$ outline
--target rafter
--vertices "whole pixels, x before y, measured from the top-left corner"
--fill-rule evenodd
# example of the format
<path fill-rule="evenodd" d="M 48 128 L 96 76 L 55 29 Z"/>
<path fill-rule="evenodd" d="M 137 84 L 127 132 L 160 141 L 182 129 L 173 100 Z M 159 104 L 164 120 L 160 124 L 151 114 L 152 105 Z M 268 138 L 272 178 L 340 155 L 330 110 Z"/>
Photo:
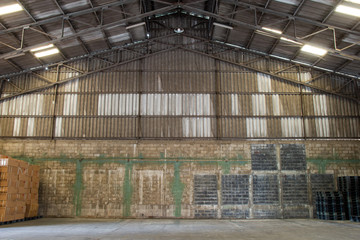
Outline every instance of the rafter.
<path fill-rule="evenodd" d="M 4 30 L 0 30 L 0 34 L 3 34 L 13 32 L 18 32 L 25 28 L 40 26 L 51 23 L 57 22 L 61 22 L 64 20 L 74 17 L 76 17 L 84 15 L 95 12 L 101 10 L 106 10 L 106 9 L 126 4 L 133 2 L 137 0 L 121 0 L 113 2 L 106 4 L 104 4 L 100 6 L 83 10 L 78 11 L 69 13 L 61 16 L 52 17 L 42 20 L 31 23 L 18 26 L 14 27 Z"/>
<path fill-rule="evenodd" d="M 358 35 L 360 35 L 360 32 L 358 31 L 353 30 L 329 24 L 327 24 L 324 22 L 316 21 L 309 18 L 300 17 L 298 16 L 294 16 L 291 14 L 285 13 L 278 11 L 262 7 L 257 5 L 251 4 L 245 2 L 234 0 L 221 0 L 225 3 L 235 4 L 235 5 L 247 7 L 252 9 L 256 9 L 258 11 L 262 12 L 276 16 L 283 17 L 288 19 L 306 23 L 312 25 L 323 28 L 327 28 L 334 29 L 344 32 L 353 34 Z M 332 9 L 331 14 L 333 11 Z"/>
<path fill-rule="evenodd" d="M 21 91 L 13 95 L 1 98 L 0 100 L 10 99 L 10 98 L 24 94 L 30 93 L 38 91 L 52 87 L 56 85 L 64 83 L 78 78 L 85 77 L 89 75 L 110 69 L 124 64 L 142 59 L 158 54 L 163 53 L 177 49 L 182 49 L 182 50 L 191 52 L 208 57 L 237 66 L 250 70 L 250 71 L 259 72 L 290 83 L 295 84 L 313 89 L 325 93 L 343 97 L 354 101 L 359 102 L 359 100 L 351 96 L 346 95 L 339 93 L 335 90 L 330 90 L 317 86 L 307 83 L 285 77 L 277 74 L 280 72 L 284 70 L 284 69 L 274 73 L 269 71 L 254 67 L 248 65 L 252 62 L 264 59 L 264 56 L 250 60 L 247 62 L 239 62 L 223 58 L 215 53 L 213 54 L 196 50 L 195 50 L 184 45 L 185 46 L 180 46 L 170 47 L 166 49 L 151 53 L 144 54 L 140 56 L 133 56 L 133 58 L 122 62 L 118 62 L 110 63 L 107 66 L 90 71 L 81 73 L 75 76 L 35 88 Z M 195 37 L 189 36 L 185 34 L 177 34 L 176 36 L 180 37 L 184 36 L 200 40 L 201 39 L 206 43 L 211 46 L 215 45 L 228 48 L 229 46 L 225 44 L 211 41 L 199 37 Z M 142 43 L 138 45 L 143 48 L 147 48 L 147 44 Z M 172 37 L 171 35 L 166 37 Z M 150 43 L 150 40 L 146 41 Z M 238 49 L 237 51 L 242 51 Z"/>
<path fill-rule="evenodd" d="M 106 42 L 108 48 L 111 49 L 112 47 L 112 46 L 109 40 L 108 41 L 108 36 L 103 28 L 102 30 L 101 28 L 101 31 L 104 37 L 104 41 Z M 99 25 L 102 25 L 103 23 L 103 16 L 101 16 L 101 20 L 98 16 L 95 10 L 93 13 L 93 14 L 95 17 Z M 90 5 L 92 9 L 94 9 L 94 5 L 92 0 L 88 0 Z M 103 10 L 102 13 L 103 15 Z"/>
<path fill-rule="evenodd" d="M 248 29 L 257 30 L 261 30 L 261 27 L 241 21 L 237 20 L 221 15 L 213 13 L 200 9 L 188 6 L 189 5 L 183 5 L 182 8 L 188 11 L 193 12 L 225 21 L 226 21 L 235 25 L 248 28 Z M 353 55 L 338 51 L 332 48 L 326 48 L 326 51 L 327 49 L 329 55 L 346 59 L 351 59 L 360 61 L 360 56 Z M 295 38 L 294 36 L 290 36 L 285 34 L 277 34 L 269 32 L 268 34 L 273 36 L 277 38 L 283 37 L 304 44 L 309 44 L 310 42 L 306 40 Z"/>
<path fill-rule="evenodd" d="M 79 41 L 81 46 L 85 52 L 86 53 L 90 53 L 89 49 L 88 48 L 85 44 L 80 37 L 75 38 Z M 57 6 L 57 7 L 60 11 L 63 16 L 65 15 L 65 13 L 59 3 L 58 0 L 53 0 L 53 1 Z M 76 31 L 73 25 L 69 19 L 66 19 L 66 21 L 68 24 L 72 32 L 76 33 Z"/>
<path fill-rule="evenodd" d="M 3 59 L 7 57 L 12 55 L 17 54 L 28 51 L 34 48 L 42 46 L 46 44 L 54 44 L 60 42 L 64 40 L 76 38 L 99 30 L 104 29 L 115 26 L 132 21 L 140 19 L 146 17 L 154 15 L 154 14 L 166 12 L 177 8 L 177 6 L 168 6 L 170 7 L 166 7 L 148 12 L 146 13 L 140 14 L 137 16 L 130 17 L 109 23 L 107 24 L 99 25 L 96 27 L 85 29 L 71 35 L 65 36 L 60 37 L 49 41 L 40 43 L 33 46 L 25 47 L 19 50 L 12 51 L 4 54 L 0 55 L 0 59 Z"/>
<path fill-rule="evenodd" d="M 19 71 L 23 71 L 23 69 L 12 60 L 10 59 L 4 59 L 6 62 L 14 67 Z M 21 40 L 16 36 L 17 35 L 13 33 L 9 33 L 8 36 L 15 41 L 18 45 L 20 47 L 22 43 L 21 44 Z M 0 21 L 0 26 L 5 29 L 7 29 L 7 25 L 6 27 L 5 24 Z M 38 58 L 34 58 L 41 64 L 43 64 L 42 61 L 41 62 Z M 16 49 L 17 48 L 13 49 L 16 50 Z"/>
<path fill-rule="evenodd" d="M 103 50 L 87 54 L 77 57 L 65 60 L 50 64 L 45 64 L 37 67 L 24 70 L 25 71 L 15 73 L 0 75 L 0 79 L 6 79 L 21 75 L 27 73 L 31 72 L 48 67 L 48 68 L 66 64 L 67 63 L 73 62 L 77 60 L 88 58 L 101 54 L 103 54 L 120 50 L 125 50 L 132 47 L 138 46 L 144 44 L 151 43 L 164 38 L 176 36 L 178 34 L 172 33 L 170 34 L 153 38 L 149 39 L 143 41 L 125 45 L 126 46 L 120 46 L 114 47 L 111 49 Z"/>
<path fill-rule="evenodd" d="M 321 22 L 321 23 L 325 24 L 325 23 L 333 13 L 338 5 L 339 4 L 343 2 L 343 0 L 339 0 L 334 6 L 327 14 L 323 19 Z M 315 33 L 319 31 L 328 30 L 326 29 L 331 29 L 331 27 L 325 28 L 318 26 L 316 26 L 313 30 L 312 32 Z M 294 59 L 300 54 L 300 49 L 298 49 L 291 59 L 293 60 Z M 320 61 L 321 61 L 321 58 L 319 58 L 311 65 L 314 66 Z M 309 34 L 310 38 L 308 38 L 308 41 L 312 41 L 310 40 L 316 35 L 310 35 Z M 360 33 L 360 32 L 358 33 L 359 35 Z M 334 27 L 333 29 L 335 29 Z"/>
<path fill-rule="evenodd" d="M 251 34 L 246 44 L 245 43 L 246 48 L 250 48 L 251 45 L 255 36 L 256 31 L 254 29 Z M 264 14 L 264 12 L 262 12 L 262 13 L 258 19 L 256 19 L 256 25 L 260 25 L 262 21 Z M 265 4 L 264 8 L 267 9 L 271 1 L 272 0 L 267 0 L 266 4 Z M 237 6 L 236 4 L 235 6 Z"/>
<path fill-rule="evenodd" d="M 40 75 L 41 74 L 37 74 L 36 72 L 31 72 L 32 75 L 44 81 L 49 83 L 53 83 L 54 81 L 45 77 Z"/>
<path fill-rule="evenodd" d="M 20 0 L 15 0 L 17 1 L 19 5 L 21 5 L 24 10 L 34 23 L 38 22 L 37 21 L 30 12 L 25 4 Z M 41 30 L 39 31 L 46 34 L 46 31 L 42 28 L 43 27 L 39 25 L 38 28 Z M 67 59 L 66 58 L 60 50 L 60 54 L 63 59 Z M 48 40 L 52 40 L 52 39 L 47 33 L 47 36 L 46 36 Z M 30 27 L 32 26 L 27 27 L 30 29 L 36 30 L 37 29 Z M 40 61 L 41 63 L 43 62 L 39 59 L 36 60 Z M 21 44 L 23 45 L 23 39 Z M 25 30 L 25 28 L 22 29 Z M 24 32 L 23 33 L 24 35 Z"/>
<path fill-rule="evenodd" d="M 296 17 L 302 8 L 306 0 L 302 0 L 299 4 L 296 9 L 293 13 L 292 15 Z M 271 47 L 267 52 L 267 53 L 272 54 L 275 49 L 279 43 L 280 41 L 280 39 L 276 39 L 275 43 L 274 44 L 273 43 Z M 283 33 L 285 33 L 288 29 L 293 21 L 293 20 L 289 19 L 285 26 L 282 30 Z"/>
<path fill-rule="evenodd" d="M 57 85 L 63 84 L 76 79 L 81 78 L 97 73 L 116 67 L 146 58 L 163 53 L 175 50 L 179 48 L 180 47 L 172 47 L 174 48 L 170 48 L 163 50 L 162 50 L 148 54 L 144 54 L 143 56 L 138 57 L 118 63 L 115 63 L 108 66 L 91 71 L 58 81 L 38 87 L 26 90 L 24 90 L 9 82 L 9 84 L 13 85 L 15 87 L 21 91 L 12 95 L 0 98 L 0 102 L 1 101 L 13 98 L 18 96 L 35 92 L 39 91 L 53 87 Z"/>

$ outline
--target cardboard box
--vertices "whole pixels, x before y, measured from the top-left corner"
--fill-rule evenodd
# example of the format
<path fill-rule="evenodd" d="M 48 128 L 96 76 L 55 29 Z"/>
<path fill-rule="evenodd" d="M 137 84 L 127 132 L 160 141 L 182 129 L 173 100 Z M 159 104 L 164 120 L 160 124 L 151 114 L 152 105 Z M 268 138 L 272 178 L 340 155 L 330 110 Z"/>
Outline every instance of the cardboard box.
<path fill-rule="evenodd" d="M 29 188 L 19 187 L 18 186 L 17 193 L 23 194 L 30 193 L 30 189 Z"/>
<path fill-rule="evenodd" d="M 15 215 L 1 215 L 0 213 L 0 222 L 14 221 L 15 219 Z"/>
<path fill-rule="evenodd" d="M 10 157 L 4 156 L 1 155 L 0 158 L 0 166 L 13 166 L 18 167 L 19 165 L 19 160 L 14 159 Z"/>
<path fill-rule="evenodd" d="M 15 220 L 20 220 L 25 218 L 25 212 L 24 214 L 20 213 L 21 214 L 15 214 Z"/>
<path fill-rule="evenodd" d="M 0 181 L 4 179 L 7 179 L 8 177 L 8 173 L 6 172 L 0 172 Z"/>
<path fill-rule="evenodd" d="M 31 192 L 36 191 L 38 190 L 39 186 L 39 182 L 31 182 L 30 185 Z"/>
<path fill-rule="evenodd" d="M 16 193 L 18 192 L 18 188 L 16 187 L 6 187 L 0 186 L 0 193 Z"/>
<path fill-rule="evenodd" d="M 38 200 L 38 193 L 31 193 L 31 200 Z"/>
<path fill-rule="evenodd" d="M 17 199 L 17 194 L 5 193 L 0 193 L 0 201 L 16 201 Z"/>
<path fill-rule="evenodd" d="M 19 167 L 23 169 L 28 169 L 29 167 L 29 166 L 28 162 L 23 161 L 19 160 L 18 159 L 19 163 Z"/>
<path fill-rule="evenodd" d="M 39 175 L 40 170 L 40 166 L 36 165 L 29 165 L 29 175 L 33 177 L 38 177 Z"/>
<path fill-rule="evenodd" d="M 17 175 L 18 173 L 18 166 L 0 166 L 0 172 L 4 172 L 9 174 L 13 174 Z"/>
<path fill-rule="evenodd" d="M 13 208 L 17 206 L 17 202 L 15 201 L 0 201 L 1 205 L 1 207 Z"/>
<path fill-rule="evenodd" d="M 16 177 L 15 175 L 15 177 L 13 176 L 9 177 L 11 178 L 0 180 L 0 186 L 5 187 L 16 187 L 14 188 L 18 187 L 18 183 L 19 183 Z"/>
<path fill-rule="evenodd" d="M 1 207 L 0 210 L 0 215 L 14 215 L 16 211 L 14 210 L 16 210 L 15 207 Z"/>

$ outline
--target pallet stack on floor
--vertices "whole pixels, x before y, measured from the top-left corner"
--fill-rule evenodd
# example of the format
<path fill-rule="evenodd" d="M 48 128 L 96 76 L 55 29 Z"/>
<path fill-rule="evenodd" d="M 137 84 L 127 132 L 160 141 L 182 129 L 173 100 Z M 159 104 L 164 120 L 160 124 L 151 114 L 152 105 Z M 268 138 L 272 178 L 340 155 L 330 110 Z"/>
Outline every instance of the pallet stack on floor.
<path fill-rule="evenodd" d="M 356 176 L 345 176 L 343 177 L 338 177 L 338 185 L 339 191 L 343 193 L 344 197 L 345 205 L 345 211 L 346 219 L 358 222 L 360 221 L 360 177 Z"/>
<path fill-rule="evenodd" d="M 344 220 L 346 219 L 345 215 L 344 206 L 344 200 L 343 196 L 341 192 L 317 192 L 316 201 L 317 217 L 318 219 L 329 220 Z"/>
<path fill-rule="evenodd" d="M 38 199 L 39 177 L 39 167 L 34 165 L 30 165 L 26 162 L 9 157 L 0 155 L 0 222 L 9 222 L 37 216 L 38 208 Z"/>

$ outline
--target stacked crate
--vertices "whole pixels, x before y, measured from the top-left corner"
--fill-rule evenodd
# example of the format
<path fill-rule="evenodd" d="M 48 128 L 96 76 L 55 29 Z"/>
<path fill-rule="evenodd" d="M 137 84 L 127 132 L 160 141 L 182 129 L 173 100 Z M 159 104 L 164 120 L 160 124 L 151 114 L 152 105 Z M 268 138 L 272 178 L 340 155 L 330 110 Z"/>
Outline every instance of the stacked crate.
<path fill-rule="evenodd" d="M 345 176 L 343 177 L 338 177 L 338 185 L 339 191 L 343 192 L 345 203 L 345 209 L 346 219 L 354 221 L 359 221 L 360 215 L 360 177 L 356 176 Z"/>
<path fill-rule="evenodd" d="M 316 201 L 317 218 L 319 219 L 328 220 L 344 220 L 346 219 L 345 214 L 344 203 L 344 199 L 342 193 L 338 192 L 317 192 Z"/>
<path fill-rule="evenodd" d="M 5 156 L 0 155 L 0 222 L 5 222 L 23 219 L 26 217 L 33 217 L 37 216 L 38 204 L 39 171 L 39 167 L 34 167 L 23 161 L 18 160 Z"/>
<path fill-rule="evenodd" d="M 18 177 L 18 172 L 19 162 L 13 159 L 9 159 L 4 156 L 0 156 L 0 222 L 3 222 L 16 220 L 17 200 Z"/>

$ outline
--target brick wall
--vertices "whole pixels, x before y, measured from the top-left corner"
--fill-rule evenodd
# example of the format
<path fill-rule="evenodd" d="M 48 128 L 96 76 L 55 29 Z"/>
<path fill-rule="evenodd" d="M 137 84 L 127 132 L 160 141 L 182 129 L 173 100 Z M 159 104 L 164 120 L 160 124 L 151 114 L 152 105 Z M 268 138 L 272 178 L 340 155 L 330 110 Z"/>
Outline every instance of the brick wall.
<path fill-rule="evenodd" d="M 316 191 L 336 189 L 336 176 L 360 176 L 360 152 L 359 141 L 194 141 L 72 141 L 20 140 L 8 139 L 0 141 L 0 153 L 32 162 L 41 166 L 40 198 L 40 214 L 46 216 L 71 216 L 114 218 L 132 217 L 137 218 L 162 217 L 169 218 L 278 218 L 311 217 L 314 213 L 312 193 Z"/>

